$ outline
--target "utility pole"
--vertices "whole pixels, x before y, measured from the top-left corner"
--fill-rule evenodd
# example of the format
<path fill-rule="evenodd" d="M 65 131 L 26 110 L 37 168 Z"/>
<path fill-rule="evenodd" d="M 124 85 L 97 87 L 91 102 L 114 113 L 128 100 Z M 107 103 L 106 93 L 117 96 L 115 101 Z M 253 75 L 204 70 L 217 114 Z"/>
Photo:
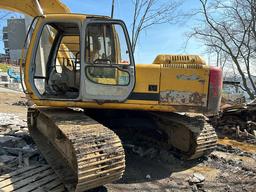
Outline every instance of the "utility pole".
<path fill-rule="evenodd" d="M 112 0 L 112 8 L 111 13 L 111 17 L 112 19 L 114 15 L 115 1 L 116 0 Z"/>

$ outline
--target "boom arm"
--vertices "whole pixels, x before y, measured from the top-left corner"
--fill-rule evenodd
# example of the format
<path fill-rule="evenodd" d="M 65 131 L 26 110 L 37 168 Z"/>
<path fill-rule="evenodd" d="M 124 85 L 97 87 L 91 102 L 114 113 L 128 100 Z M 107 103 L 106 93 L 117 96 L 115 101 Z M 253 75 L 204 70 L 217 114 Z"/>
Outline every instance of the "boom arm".
<path fill-rule="evenodd" d="M 37 0 L 1 0 L 0 3 L 0 9 L 5 9 L 11 11 L 13 11 L 28 15 L 32 17 L 35 17 L 41 15 L 39 6 L 37 4 Z M 59 0 L 38 0 L 39 3 L 42 9 L 44 14 L 57 13 L 70 13 L 70 9 L 64 4 Z"/>

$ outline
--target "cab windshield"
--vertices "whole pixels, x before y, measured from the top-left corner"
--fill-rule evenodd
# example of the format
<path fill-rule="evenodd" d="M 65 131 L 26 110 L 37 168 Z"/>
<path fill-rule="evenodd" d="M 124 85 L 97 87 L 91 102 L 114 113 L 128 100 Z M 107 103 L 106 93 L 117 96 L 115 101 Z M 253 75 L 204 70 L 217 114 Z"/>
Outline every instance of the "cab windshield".
<path fill-rule="evenodd" d="M 122 26 L 115 24 L 105 23 L 107 24 L 98 23 L 94 23 L 88 25 L 86 36 L 86 54 L 85 52 L 86 58 L 86 63 L 95 64 L 93 63 L 112 64 L 130 64 L 129 53 L 126 40 Z"/>

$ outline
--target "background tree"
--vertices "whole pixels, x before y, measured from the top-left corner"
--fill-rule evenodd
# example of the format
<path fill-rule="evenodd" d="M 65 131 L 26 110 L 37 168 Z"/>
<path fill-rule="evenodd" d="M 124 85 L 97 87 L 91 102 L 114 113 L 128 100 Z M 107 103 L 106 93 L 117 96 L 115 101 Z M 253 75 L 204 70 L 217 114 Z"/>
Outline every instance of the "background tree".
<path fill-rule="evenodd" d="M 154 25 L 168 23 L 175 23 L 178 16 L 178 9 L 182 4 L 183 0 L 165 0 L 167 1 L 159 0 L 132 0 L 133 6 L 133 18 L 131 30 L 131 34 L 132 48 L 133 52 L 134 52 L 140 35 L 142 31 Z"/>
<path fill-rule="evenodd" d="M 256 15 L 256 0 L 225 0 L 227 1 L 219 0 L 213 0 L 209 4 L 207 0 L 200 0 L 201 8 L 198 12 L 203 18 L 196 27 L 193 28 L 191 35 L 201 40 L 207 46 L 209 51 L 215 52 L 224 56 L 233 63 L 242 81 L 242 86 L 252 100 L 255 96 L 256 92 L 256 87 L 252 75 L 253 63 L 255 62 L 256 54 L 256 33 L 255 29 Z"/>

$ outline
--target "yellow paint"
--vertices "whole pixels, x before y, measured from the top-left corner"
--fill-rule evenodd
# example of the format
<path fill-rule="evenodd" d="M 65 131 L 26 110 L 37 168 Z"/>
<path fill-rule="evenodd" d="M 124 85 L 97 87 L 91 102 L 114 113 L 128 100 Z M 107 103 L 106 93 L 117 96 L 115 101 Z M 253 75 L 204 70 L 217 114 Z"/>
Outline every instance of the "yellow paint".
<path fill-rule="evenodd" d="M 149 93 L 159 93 L 160 77 L 160 65 L 144 64 L 137 64 L 136 67 L 136 84 L 134 90 L 134 92 Z M 158 90 L 156 91 L 149 91 L 148 89 L 148 85 L 156 85 L 158 86 Z"/>
<path fill-rule="evenodd" d="M 206 100 L 208 91 L 209 68 L 201 57 L 196 55 L 162 55 L 157 56 L 153 63 L 155 64 L 136 65 L 136 84 L 134 90 L 137 93 L 159 93 L 162 91 L 177 91 L 191 93 L 195 92 L 201 95 L 205 95 Z M 27 55 L 25 69 L 25 82 L 29 97 L 30 97 L 39 105 L 45 105 L 60 106 L 64 107 L 68 106 L 87 107 L 94 107 L 99 108 L 103 107 L 112 108 L 120 108 L 148 110 L 148 109 L 166 111 L 176 111 L 175 105 L 181 105 L 176 103 L 167 103 L 159 105 L 160 101 L 138 101 L 130 100 L 120 104 L 114 103 L 110 104 L 98 105 L 97 103 L 89 102 L 91 103 L 78 101 L 79 102 L 71 101 L 66 102 L 58 101 L 49 101 L 43 100 L 41 101 L 33 94 L 29 79 L 29 71 L 32 53 L 34 46 L 30 46 Z M 44 13 L 44 19 L 50 21 L 72 21 L 76 20 L 81 22 L 86 19 L 86 15 L 80 14 L 70 14 L 70 9 L 59 0 L 41 0 L 39 1 Z M 0 8 L 23 13 L 34 17 L 40 15 L 40 12 L 34 0 L 24 0 L 20 1 L 14 0 L 1 0 L 0 4 Z M 39 23 L 36 27 L 32 36 L 31 45 L 35 44 L 37 33 L 39 30 L 43 19 L 39 18 Z M 177 75 L 183 75 L 188 76 L 195 75 L 201 78 L 198 80 L 186 80 L 177 78 Z M 149 85 L 157 85 L 157 91 L 149 91 Z M 197 65 L 202 66 L 199 68 L 189 68 L 189 65 Z M 104 16 L 96 16 L 100 18 L 109 18 Z M 187 67 L 176 67 L 180 64 Z M 73 42 L 78 40 L 70 39 Z M 169 64 L 169 67 L 164 66 Z M 185 105 L 189 105 L 187 102 Z"/>
<path fill-rule="evenodd" d="M 159 54 L 155 59 L 153 62 L 153 64 L 174 64 L 172 63 L 179 64 L 199 64 L 203 65 L 207 64 L 205 62 L 200 56 L 196 55 L 181 55 L 163 54 Z"/>
<path fill-rule="evenodd" d="M 0 5 L 0 9 L 5 9 L 10 11 L 19 12 L 23 14 L 26 14 L 33 17 L 41 15 L 36 5 L 35 0 L 1 0 Z M 39 0 L 40 4 L 43 10 L 44 14 L 61 13 L 69 13 L 70 11 L 68 7 L 62 3 L 61 2 L 60 0 Z"/>
<path fill-rule="evenodd" d="M 209 68 L 208 66 L 207 66 L 200 69 L 180 68 L 162 68 L 161 73 L 161 91 L 172 90 L 181 91 L 194 92 L 203 93 L 207 95 L 208 91 Z M 201 79 L 197 80 L 185 80 L 180 78 L 179 80 L 178 75 L 183 75 L 188 77 L 191 76 L 197 76 Z"/>
<path fill-rule="evenodd" d="M 192 92 L 197 92 L 201 94 L 205 94 L 205 97 L 207 97 L 208 88 L 209 70 L 209 66 L 200 64 L 192 69 L 188 64 L 185 64 L 183 68 L 177 68 L 176 63 L 172 64 L 168 64 L 172 66 L 166 67 L 162 64 L 157 65 L 155 64 L 136 64 L 136 84 L 133 92 L 140 93 L 151 93 L 158 94 L 162 91 L 171 90 L 183 91 Z M 184 112 L 185 109 L 190 110 L 186 107 L 186 103 L 181 111 L 176 108 L 182 105 L 176 103 L 177 107 L 171 104 L 160 104 L 160 101 L 134 100 L 129 100 L 125 102 L 121 103 L 111 103 L 99 104 L 95 102 L 71 101 L 47 100 L 43 99 L 41 100 L 34 95 L 29 80 L 29 70 L 31 63 L 32 50 L 34 49 L 34 46 L 29 46 L 28 52 L 26 60 L 25 75 L 25 82 L 29 95 L 36 104 L 40 106 L 69 107 L 94 108 L 119 109 L 140 110 L 163 111 L 169 112 L 180 111 Z M 66 21 L 78 21 L 82 22 L 86 19 L 86 15 L 78 14 L 51 14 L 39 19 L 39 22 L 34 31 L 31 41 L 31 45 L 35 45 L 37 34 L 43 21 L 43 20 L 54 21 L 56 22 L 65 20 Z M 196 80 L 189 80 L 179 79 L 176 75 L 181 75 L 190 76 L 192 75 L 200 77 Z M 149 85 L 153 85 L 157 86 L 157 91 L 149 91 Z M 202 112 L 196 108 L 192 112 Z"/>
<path fill-rule="evenodd" d="M 87 15 L 85 14 L 74 14 L 64 13 L 62 14 L 53 14 L 45 15 L 45 19 L 52 20 L 57 21 L 55 22 L 62 21 L 68 21 L 66 22 L 70 21 L 70 22 L 75 20 L 78 21 L 82 21 L 86 19 Z"/>
<path fill-rule="evenodd" d="M 71 107 L 88 108 L 92 108 L 101 109 L 99 108 L 108 109 L 117 109 L 136 110 L 140 110 L 159 111 L 172 112 L 177 111 L 174 107 L 170 106 L 155 104 L 151 104 L 147 101 L 136 101 L 130 100 L 126 102 L 122 103 L 110 103 L 98 104 L 95 102 L 91 102 L 71 101 L 66 101 L 46 100 L 36 100 L 34 99 L 35 104 L 39 106 L 43 106 L 62 107 Z M 155 102 L 150 102 L 152 103 L 154 103 Z"/>
<path fill-rule="evenodd" d="M 32 56 L 32 52 L 34 47 L 33 45 L 35 44 L 36 40 L 37 32 L 39 31 L 40 27 L 42 24 L 42 18 L 39 18 L 36 26 L 35 27 L 34 32 L 30 40 L 30 45 L 27 51 L 26 59 L 25 63 L 24 72 L 24 80 L 28 94 L 28 96 L 32 98 L 32 100 L 35 99 L 40 99 L 34 95 L 32 91 L 32 87 L 29 81 L 29 73 L 30 63 Z"/>
<path fill-rule="evenodd" d="M 27 90 L 29 98 L 30 97 L 34 100 L 39 99 L 34 93 L 33 95 L 32 87 L 29 80 L 29 71 L 31 63 L 32 53 L 34 46 L 36 43 L 37 34 L 40 30 L 40 28 L 42 24 L 45 20 L 51 21 L 52 20 L 56 21 L 56 22 L 65 20 L 66 21 L 74 21 L 74 20 L 82 22 L 85 18 L 86 20 L 86 15 L 80 14 L 50 14 L 52 15 L 47 15 L 43 18 L 39 18 L 36 26 L 35 27 L 35 28 L 30 41 L 30 45 L 28 49 L 27 54 L 25 65 L 25 72 L 24 70 L 25 76 L 25 83 Z"/>

